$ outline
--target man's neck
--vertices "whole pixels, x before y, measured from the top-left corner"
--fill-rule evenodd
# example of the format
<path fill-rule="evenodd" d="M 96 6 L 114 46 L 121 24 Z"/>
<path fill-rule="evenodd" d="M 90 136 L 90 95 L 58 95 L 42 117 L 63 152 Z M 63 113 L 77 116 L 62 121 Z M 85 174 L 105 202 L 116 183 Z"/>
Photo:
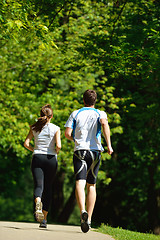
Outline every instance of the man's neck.
<path fill-rule="evenodd" d="M 89 106 L 85 104 L 84 106 L 87 107 L 94 108 L 96 106 L 93 105 Z"/>

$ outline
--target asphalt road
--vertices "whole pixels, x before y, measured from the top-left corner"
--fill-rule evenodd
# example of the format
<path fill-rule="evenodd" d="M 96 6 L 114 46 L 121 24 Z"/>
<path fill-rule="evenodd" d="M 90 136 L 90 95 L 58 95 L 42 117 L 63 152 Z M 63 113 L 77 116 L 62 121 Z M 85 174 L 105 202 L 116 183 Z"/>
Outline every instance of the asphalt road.
<path fill-rule="evenodd" d="M 48 225 L 47 229 L 45 229 L 39 228 L 39 224 L 37 223 L 32 223 L 12 222 L 0 222 L 0 240 L 42 240 L 63 240 L 61 239 L 68 240 L 114 240 L 111 236 L 95 232 L 95 231 L 91 230 L 87 233 L 82 233 L 80 227 L 78 226 L 74 226 L 58 225 L 48 224 Z"/>

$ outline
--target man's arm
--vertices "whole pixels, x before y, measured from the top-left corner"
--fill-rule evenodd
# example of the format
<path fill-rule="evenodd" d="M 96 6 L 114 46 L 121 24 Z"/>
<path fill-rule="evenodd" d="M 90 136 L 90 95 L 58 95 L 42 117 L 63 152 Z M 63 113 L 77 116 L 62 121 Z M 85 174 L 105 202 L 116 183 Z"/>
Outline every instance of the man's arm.
<path fill-rule="evenodd" d="M 107 119 L 103 118 L 104 119 L 100 119 L 100 121 L 102 128 L 103 134 L 105 138 L 107 145 L 108 149 L 108 153 L 110 156 L 113 152 L 113 150 L 111 145 L 110 134 L 110 130 L 109 125 Z"/>
<path fill-rule="evenodd" d="M 73 141 L 72 133 L 73 129 L 69 127 L 66 127 L 65 133 L 65 137 L 70 140 Z"/>

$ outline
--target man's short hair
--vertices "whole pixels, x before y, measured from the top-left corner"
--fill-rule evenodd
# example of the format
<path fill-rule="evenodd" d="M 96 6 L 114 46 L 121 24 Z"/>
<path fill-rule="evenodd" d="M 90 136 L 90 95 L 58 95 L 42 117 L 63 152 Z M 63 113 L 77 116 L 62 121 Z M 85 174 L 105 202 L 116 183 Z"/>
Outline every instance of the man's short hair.
<path fill-rule="evenodd" d="M 97 95 L 95 91 L 93 90 L 88 89 L 88 90 L 85 91 L 83 95 L 83 99 L 86 106 L 90 106 L 95 105 L 97 99 Z"/>

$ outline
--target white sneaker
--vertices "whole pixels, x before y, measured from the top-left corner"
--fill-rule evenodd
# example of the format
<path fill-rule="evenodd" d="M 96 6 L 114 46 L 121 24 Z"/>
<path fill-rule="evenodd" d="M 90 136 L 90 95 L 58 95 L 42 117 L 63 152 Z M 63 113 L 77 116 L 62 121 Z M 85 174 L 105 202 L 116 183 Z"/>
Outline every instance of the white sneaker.
<path fill-rule="evenodd" d="M 44 215 L 42 211 L 42 202 L 37 202 L 36 204 L 35 211 L 35 215 L 36 219 L 38 222 L 42 222 L 44 218 Z"/>

